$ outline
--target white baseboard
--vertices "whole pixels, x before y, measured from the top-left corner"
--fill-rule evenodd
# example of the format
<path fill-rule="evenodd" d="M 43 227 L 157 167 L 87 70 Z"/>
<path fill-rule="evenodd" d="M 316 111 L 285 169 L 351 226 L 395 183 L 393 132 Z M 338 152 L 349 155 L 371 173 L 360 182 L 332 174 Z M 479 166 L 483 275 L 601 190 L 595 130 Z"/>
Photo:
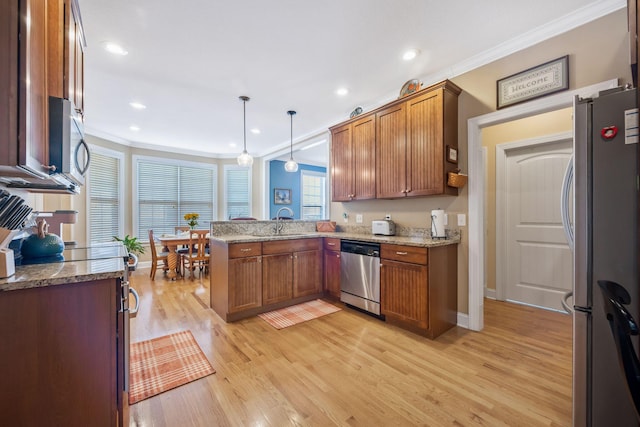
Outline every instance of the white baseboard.
<path fill-rule="evenodd" d="M 145 261 L 143 262 L 138 262 L 137 268 L 150 268 L 152 261 Z"/>
<path fill-rule="evenodd" d="M 494 289 L 486 288 L 485 286 L 484 293 L 484 297 L 487 298 L 491 299 L 496 300 L 496 290 Z"/>
<path fill-rule="evenodd" d="M 469 327 L 469 315 L 465 313 L 462 313 L 458 312 L 457 315 L 457 326 L 459 326 L 468 329 Z"/>

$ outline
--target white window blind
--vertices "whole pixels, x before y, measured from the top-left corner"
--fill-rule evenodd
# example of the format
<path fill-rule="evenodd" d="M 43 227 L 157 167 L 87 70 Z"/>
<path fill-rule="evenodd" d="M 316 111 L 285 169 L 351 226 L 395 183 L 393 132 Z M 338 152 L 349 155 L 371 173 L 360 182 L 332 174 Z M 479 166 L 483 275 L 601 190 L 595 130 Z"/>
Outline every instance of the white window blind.
<path fill-rule="evenodd" d="M 114 236 L 122 236 L 120 225 L 122 221 L 120 203 L 121 198 L 120 191 L 122 158 L 111 156 L 92 150 L 91 161 L 88 178 L 89 196 L 89 240 L 92 244 L 112 241 Z"/>
<path fill-rule="evenodd" d="M 241 217 L 251 217 L 251 169 L 233 165 L 224 165 L 225 189 L 225 218 L 229 219 Z"/>
<path fill-rule="evenodd" d="M 322 173 L 302 170 L 302 220 L 315 220 L 324 219 L 326 210 L 325 184 L 326 176 Z"/>
<path fill-rule="evenodd" d="M 199 213 L 198 228 L 207 228 L 214 218 L 215 206 L 216 170 L 215 165 L 204 165 L 168 163 L 153 159 L 141 158 L 136 161 L 137 169 L 137 235 L 142 241 L 146 240 L 148 230 L 153 228 L 155 236 L 165 233 L 175 233 L 175 226 L 185 226 L 184 213 Z"/>

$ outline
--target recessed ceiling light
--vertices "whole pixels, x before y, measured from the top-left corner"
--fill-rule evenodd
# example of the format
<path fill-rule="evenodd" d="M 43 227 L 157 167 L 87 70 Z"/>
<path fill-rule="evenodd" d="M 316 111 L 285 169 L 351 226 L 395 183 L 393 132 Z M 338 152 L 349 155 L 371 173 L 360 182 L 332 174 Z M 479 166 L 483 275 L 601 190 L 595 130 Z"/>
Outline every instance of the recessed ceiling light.
<path fill-rule="evenodd" d="M 130 102 L 129 105 L 135 109 L 142 110 L 142 109 L 146 109 L 146 105 L 143 104 L 138 102 Z"/>
<path fill-rule="evenodd" d="M 132 125 L 128 128 L 132 131 L 136 132 L 140 130 L 140 128 L 139 127 L 135 125 Z"/>
<path fill-rule="evenodd" d="M 408 61 L 412 60 L 419 54 L 419 50 L 415 49 L 410 49 L 406 51 L 405 51 L 402 57 L 404 59 L 402 60 Z"/>
<path fill-rule="evenodd" d="M 238 145 L 235 143 L 229 143 L 228 146 L 232 148 L 236 147 Z"/>
<path fill-rule="evenodd" d="M 251 132 L 254 134 L 259 134 L 262 132 L 258 129 L 256 128 L 252 128 L 254 129 L 251 129 Z"/>
<path fill-rule="evenodd" d="M 128 51 L 127 51 L 121 46 L 115 43 L 110 42 L 106 42 L 104 45 L 105 50 L 113 54 L 124 56 L 128 54 Z"/>
<path fill-rule="evenodd" d="M 343 87 L 336 90 L 336 94 L 340 96 L 344 96 L 348 94 L 348 89 Z"/>

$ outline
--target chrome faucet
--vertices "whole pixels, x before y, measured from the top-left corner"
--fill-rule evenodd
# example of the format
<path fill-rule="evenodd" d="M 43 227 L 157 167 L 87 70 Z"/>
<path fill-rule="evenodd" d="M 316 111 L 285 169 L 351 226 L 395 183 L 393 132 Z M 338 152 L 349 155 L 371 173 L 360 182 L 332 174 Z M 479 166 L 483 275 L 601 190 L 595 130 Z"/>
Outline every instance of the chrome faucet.
<path fill-rule="evenodd" d="M 278 234 L 283 230 L 284 225 L 281 221 L 280 215 L 281 211 L 286 210 L 287 210 L 293 219 L 294 213 L 289 207 L 282 207 L 277 211 L 276 218 L 276 222 L 275 233 Z"/>

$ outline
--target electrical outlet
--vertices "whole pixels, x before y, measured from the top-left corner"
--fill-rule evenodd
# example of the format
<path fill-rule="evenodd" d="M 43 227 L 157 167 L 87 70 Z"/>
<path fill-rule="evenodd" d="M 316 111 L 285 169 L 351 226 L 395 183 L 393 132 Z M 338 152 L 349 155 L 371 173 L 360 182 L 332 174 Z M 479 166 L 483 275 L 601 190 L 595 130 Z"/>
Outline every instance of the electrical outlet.
<path fill-rule="evenodd" d="M 466 215 L 464 214 L 458 214 L 457 217 L 458 226 L 466 226 Z"/>
<path fill-rule="evenodd" d="M 391 220 L 391 214 L 386 214 L 385 217 L 386 220 Z"/>
<path fill-rule="evenodd" d="M 348 217 L 349 217 L 348 213 L 344 212 L 343 215 L 343 219 L 345 223 L 348 223 Z"/>
<path fill-rule="evenodd" d="M 361 214 L 357 214 L 356 217 L 356 223 L 362 223 L 363 221 L 363 215 Z"/>

